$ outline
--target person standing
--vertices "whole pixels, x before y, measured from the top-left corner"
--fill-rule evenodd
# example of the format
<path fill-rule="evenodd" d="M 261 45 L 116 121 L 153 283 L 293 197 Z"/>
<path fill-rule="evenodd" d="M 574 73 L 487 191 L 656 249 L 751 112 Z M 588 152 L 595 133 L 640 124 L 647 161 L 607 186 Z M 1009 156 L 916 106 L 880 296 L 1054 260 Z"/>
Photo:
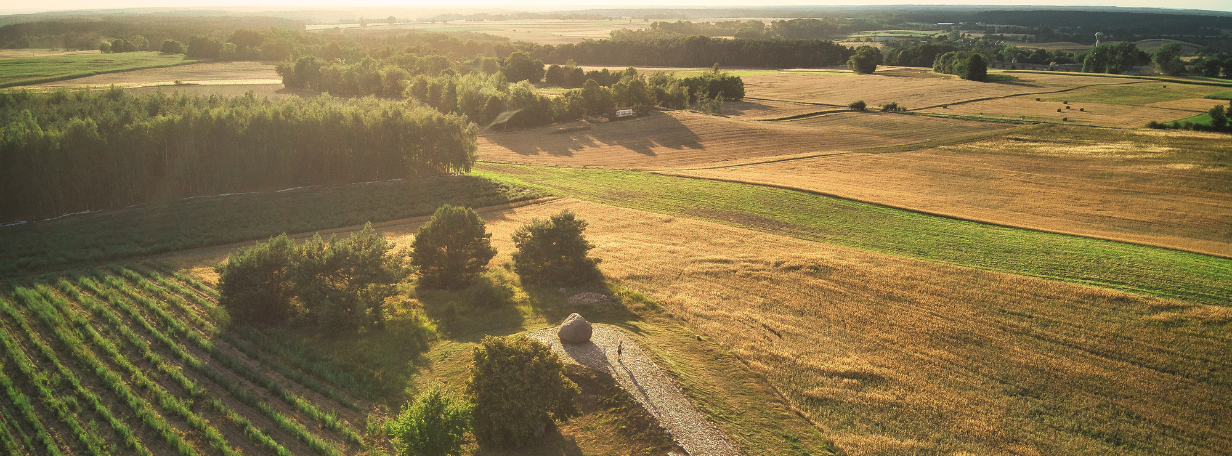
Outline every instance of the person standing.
<path fill-rule="evenodd" d="M 623 341 L 619 341 L 617 351 L 618 358 L 618 362 L 622 362 L 623 345 Z"/>

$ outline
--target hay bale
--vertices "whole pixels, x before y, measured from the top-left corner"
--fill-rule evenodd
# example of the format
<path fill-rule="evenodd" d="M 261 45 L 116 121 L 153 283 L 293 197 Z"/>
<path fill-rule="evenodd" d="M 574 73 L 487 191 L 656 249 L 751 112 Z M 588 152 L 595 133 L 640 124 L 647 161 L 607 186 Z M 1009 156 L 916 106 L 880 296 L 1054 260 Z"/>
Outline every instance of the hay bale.
<path fill-rule="evenodd" d="M 591 324 L 584 319 L 579 313 L 571 313 L 561 325 L 558 331 L 558 336 L 563 343 L 580 344 L 589 342 L 593 331 Z"/>

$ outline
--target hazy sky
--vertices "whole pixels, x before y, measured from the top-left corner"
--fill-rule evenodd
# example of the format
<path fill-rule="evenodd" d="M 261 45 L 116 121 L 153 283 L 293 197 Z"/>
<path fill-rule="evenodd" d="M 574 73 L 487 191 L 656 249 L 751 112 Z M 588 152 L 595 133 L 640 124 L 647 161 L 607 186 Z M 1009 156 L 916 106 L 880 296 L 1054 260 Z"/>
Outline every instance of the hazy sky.
<path fill-rule="evenodd" d="M 35 2 L 4 1 L 0 12 L 25 12 L 78 9 L 100 9 L 146 7 L 196 7 L 219 6 L 264 7 L 283 10 L 308 7 L 315 8 L 334 6 L 349 8 L 371 6 L 421 7 L 435 9 L 455 7 L 496 7 L 515 10 L 549 10 L 612 7 L 753 7 L 809 5 L 898 5 L 907 3 L 919 5 L 931 4 L 1020 6 L 1025 5 L 1052 6 L 1105 6 L 1177 8 L 1232 11 L 1232 0 L 1047 0 L 1040 2 L 1017 0 L 946 0 L 934 2 L 925 1 L 883 0 L 772 0 L 764 1 L 736 0 L 532 0 L 524 2 L 502 2 L 491 0 L 409 1 L 385 0 L 361 0 L 349 3 L 336 0 L 180 0 L 172 2 L 161 0 L 47 0 Z"/>

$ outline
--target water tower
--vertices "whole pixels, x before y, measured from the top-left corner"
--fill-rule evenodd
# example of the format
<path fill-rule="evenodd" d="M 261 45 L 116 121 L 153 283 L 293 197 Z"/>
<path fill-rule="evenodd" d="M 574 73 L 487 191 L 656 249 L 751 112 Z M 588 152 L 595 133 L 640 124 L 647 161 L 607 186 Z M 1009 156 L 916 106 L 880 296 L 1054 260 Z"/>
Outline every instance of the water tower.
<path fill-rule="evenodd" d="M 1107 36 L 1102 32 L 1098 32 L 1094 35 L 1096 39 L 1095 46 L 1099 46 L 1101 44 L 1101 40 Z"/>

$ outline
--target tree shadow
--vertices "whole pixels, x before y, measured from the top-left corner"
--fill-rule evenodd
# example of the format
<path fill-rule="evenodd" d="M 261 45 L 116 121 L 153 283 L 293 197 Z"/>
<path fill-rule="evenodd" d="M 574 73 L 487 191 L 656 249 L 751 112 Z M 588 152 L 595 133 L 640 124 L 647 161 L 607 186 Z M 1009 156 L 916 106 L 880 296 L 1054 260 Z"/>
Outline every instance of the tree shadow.
<path fill-rule="evenodd" d="M 776 109 L 776 107 L 755 101 L 744 100 L 740 101 L 725 101 L 723 105 L 723 114 L 730 116 L 741 116 L 750 111 L 757 112 L 768 112 Z"/>
<path fill-rule="evenodd" d="M 593 124 L 582 121 L 562 125 L 510 132 L 491 133 L 483 136 L 489 141 L 522 156 L 546 155 L 560 157 L 572 157 L 575 153 L 589 148 L 610 147 L 620 148 L 647 156 L 656 156 L 655 148 L 666 148 L 674 150 L 704 149 L 699 136 L 689 127 L 673 116 L 660 114 L 653 114 L 637 119 Z"/>
<path fill-rule="evenodd" d="M 416 294 L 427 316 L 436 322 L 438 331 L 442 336 L 454 340 L 466 342 L 477 342 L 487 335 L 501 336 L 515 333 L 521 330 L 525 319 L 515 302 L 515 286 L 506 275 L 497 273 L 486 273 L 478 277 L 469 287 L 459 290 L 418 289 Z"/>

